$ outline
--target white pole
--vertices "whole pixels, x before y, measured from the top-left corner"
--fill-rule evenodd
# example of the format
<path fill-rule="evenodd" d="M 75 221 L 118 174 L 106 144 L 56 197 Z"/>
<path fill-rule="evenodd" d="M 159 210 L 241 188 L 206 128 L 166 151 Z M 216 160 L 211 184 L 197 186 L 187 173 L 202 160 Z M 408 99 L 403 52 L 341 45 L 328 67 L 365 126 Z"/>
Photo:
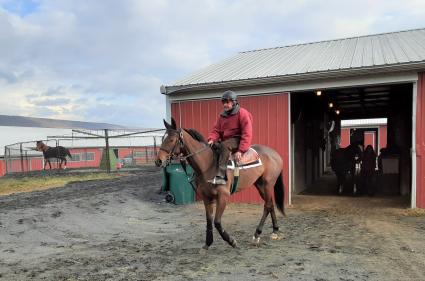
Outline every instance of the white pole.
<path fill-rule="evenodd" d="M 168 95 L 164 96 L 166 97 L 166 120 L 167 122 L 171 122 L 171 103 L 170 99 Z"/>
<path fill-rule="evenodd" d="M 293 190 L 292 183 L 292 156 L 291 149 L 292 147 L 291 136 L 291 95 L 288 91 L 287 95 L 288 95 L 288 144 L 288 186 L 288 205 L 292 205 L 292 188 Z"/>
<path fill-rule="evenodd" d="M 417 169 L 416 165 L 417 161 L 416 156 L 416 125 L 417 103 L 417 82 L 414 82 L 413 84 L 412 101 L 413 99 L 412 106 L 412 148 L 411 152 L 412 170 L 412 174 L 411 201 L 411 208 L 416 208 L 416 177 Z"/>

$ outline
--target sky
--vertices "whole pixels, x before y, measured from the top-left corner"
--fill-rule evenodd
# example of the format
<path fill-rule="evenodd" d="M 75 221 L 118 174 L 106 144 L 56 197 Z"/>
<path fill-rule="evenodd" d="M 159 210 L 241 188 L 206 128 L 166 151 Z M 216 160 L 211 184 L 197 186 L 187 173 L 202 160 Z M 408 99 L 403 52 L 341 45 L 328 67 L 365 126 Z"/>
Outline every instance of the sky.
<path fill-rule="evenodd" d="M 165 98 L 160 92 L 160 85 L 169 85 L 204 67 L 244 51 L 318 41 L 425 27 L 425 1 L 360 0 L 302 1 L 270 0 L 258 1 L 193 0 L 157 1 L 131 0 L 0 0 L 0 114 L 62 119 L 79 121 L 112 123 L 135 128 L 147 128 L 162 127 L 162 120 L 165 116 Z"/>

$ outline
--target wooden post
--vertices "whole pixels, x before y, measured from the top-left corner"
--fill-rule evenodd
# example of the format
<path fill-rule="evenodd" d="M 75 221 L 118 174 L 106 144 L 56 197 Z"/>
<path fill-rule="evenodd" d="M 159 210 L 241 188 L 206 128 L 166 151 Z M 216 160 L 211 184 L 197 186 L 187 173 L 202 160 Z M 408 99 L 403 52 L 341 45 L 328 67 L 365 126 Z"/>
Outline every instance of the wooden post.
<path fill-rule="evenodd" d="M 106 161 L 107 161 L 106 165 L 107 173 L 109 173 L 111 172 L 110 161 L 109 148 L 109 144 L 108 129 L 104 129 L 105 135 L 106 151 Z"/>
<path fill-rule="evenodd" d="M 24 172 L 24 165 L 23 152 L 22 143 L 20 143 L 20 152 L 21 168 L 21 172 Z"/>
<path fill-rule="evenodd" d="M 59 155 L 60 157 L 60 152 L 58 148 L 59 144 L 59 140 L 57 139 L 55 140 L 56 144 L 56 152 L 57 150 L 56 158 L 57 156 L 56 161 L 57 169 L 58 169 L 62 168 L 60 166 L 60 162 Z"/>
<path fill-rule="evenodd" d="M 5 173 L 8 174 L 8 164 L 10 157 L 10 152 L 8 157 L 7 155 L 7 152 L 8 150 L 6 146 L 4 148 L 5 169 Z"/>
<path fill-rule="evenodd" d="M 26 169 L 27 171 L 31 171 L 30 166 L 29 160 L 28 158 L 28 154 L 26 150 L 25 152 L 25 157 Z"/>

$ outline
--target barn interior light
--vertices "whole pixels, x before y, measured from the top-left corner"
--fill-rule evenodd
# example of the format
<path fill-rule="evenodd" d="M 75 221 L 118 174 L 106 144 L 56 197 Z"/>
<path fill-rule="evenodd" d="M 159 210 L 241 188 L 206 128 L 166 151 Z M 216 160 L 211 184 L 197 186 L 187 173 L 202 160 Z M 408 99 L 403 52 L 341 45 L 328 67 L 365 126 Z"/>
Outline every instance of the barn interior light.
<path fill-rule="evenodd" d="M 322 93 L 319 89 L 317 92 L 316 90 L 316 95 L 319 96 L 323 95 L 322 94 Z"/>
<path fill-rule="evenodd" d="M 338 116 L 340 114 L 340 110 L 335 110 L 335 112 Z"/>
<path fill-rule="evenodd" d="M 329 108 L 333 108 L 333 103 L 331 101 L 329 104 Z"/>

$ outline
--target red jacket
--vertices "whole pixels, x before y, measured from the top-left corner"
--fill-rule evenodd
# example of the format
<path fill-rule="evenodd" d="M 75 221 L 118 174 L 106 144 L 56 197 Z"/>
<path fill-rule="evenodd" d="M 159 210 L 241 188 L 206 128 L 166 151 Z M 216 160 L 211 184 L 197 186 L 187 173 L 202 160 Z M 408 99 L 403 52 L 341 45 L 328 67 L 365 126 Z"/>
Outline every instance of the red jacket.
<path fill-rule="evenodd" d="M 233 137 L 239 137 L 240 141 L 238 150 L 243 153 L 247 151 L 251 145 L 252 139 L 252 115 L 244 108 L 240 107 L 238 112 L 234 115 L 221 113 L 213 129 L 208 136 L 208 140 L 212 140 L 215 142 L 219 140 L 223 141 Z"/>

